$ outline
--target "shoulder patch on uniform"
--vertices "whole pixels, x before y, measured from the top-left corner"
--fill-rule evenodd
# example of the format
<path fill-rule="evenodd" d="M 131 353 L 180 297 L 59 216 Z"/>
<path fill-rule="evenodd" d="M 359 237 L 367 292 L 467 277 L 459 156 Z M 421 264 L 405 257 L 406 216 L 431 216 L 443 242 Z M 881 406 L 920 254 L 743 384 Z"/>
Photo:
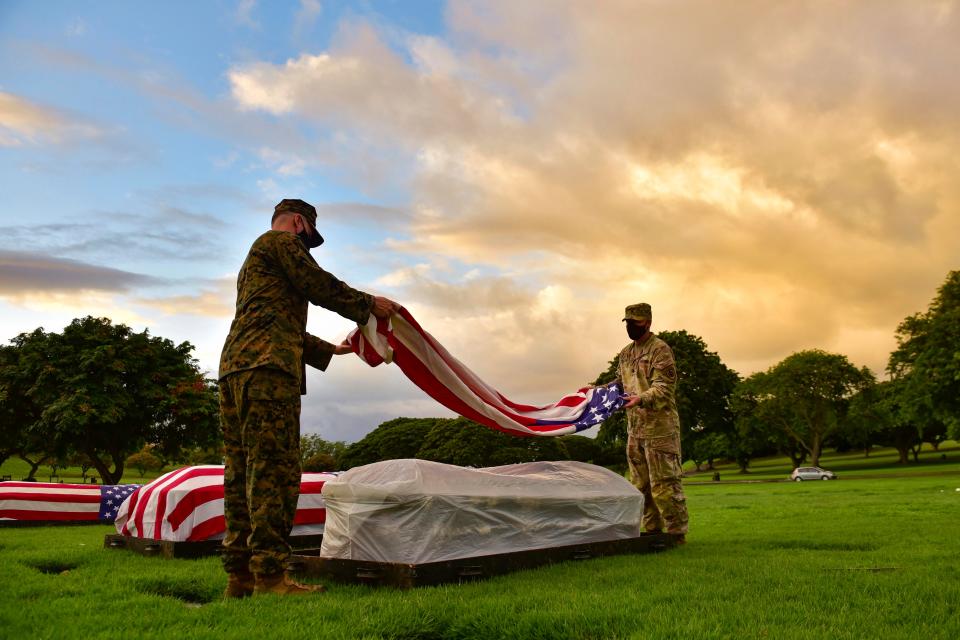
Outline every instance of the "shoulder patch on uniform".
<path fill-rule="evenodd" d="M 673 383 L 677 381 L 677 371 L 675 365 L 671 363 L 663 369 L 662 373 L 664 377 L 668 382 Z"/>

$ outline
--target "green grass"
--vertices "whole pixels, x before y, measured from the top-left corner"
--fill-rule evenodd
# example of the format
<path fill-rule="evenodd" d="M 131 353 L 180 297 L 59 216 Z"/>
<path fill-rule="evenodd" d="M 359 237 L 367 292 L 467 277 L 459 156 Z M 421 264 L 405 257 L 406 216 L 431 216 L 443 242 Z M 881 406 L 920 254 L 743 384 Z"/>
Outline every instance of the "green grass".
<path fill-rule="evenodd" d="M 158 471 L 146 471 L 142 477 L 135 469 L 125 469 L 120 484 L 144 484 L 158 477 L 163 474 L 184 465 L 170 466 Z M 0 465 L 0 477 L 9 476 L 15 481 L 19 481 L 28 475 L 30 468 L 28 464 L 18 458 L 10 458 Z M 80 467 L 68 467 L 57 471 L 57 477 L 53 479 L 54 483 L 60 480 L 66 483 L 83 483 L 83 477 Z M 50 482 L 51 468 L 41 464 L 35 475 L 36 480 L 40 482 Z M 96 470 L 91 468 L 87 472 L 87 483 L 92 475 L 97 478 L 98 483 L 102 480 Z"/>
<path fill-rule="evenodd" d="M 688 545 L 662 554 L 629 556 L 562 564 L 463 585 L 400 591 L 328 584 L 329 593 L 296 599 L 269 597 L 227 602 L 219 600 L 226 580 L 216 559 L 164 560 L 100 548 L 108 526 L 0 530 L 0 637 L 7 638 L 172 638 L 790 638 L 960 638 L 960 472 L 939 476 L 773 484 L 689 485 L 691 528 Z"/>
<path fill-rule="evenodd" d="M 898 452 L 892 448 L 873 448 L 868 457 L 860 450 L 840 454 L 828 450 L 821 456 L 819 467 L 833 471 L 844 479 L 910 475 L 930 475 L 946 473 L 960 473 L 960 443 L 952 441 L 942 442 L 936 451 L 926 442 L 918 455 L 918 461 L 914 462 L 912 453 L 908 464 L 898 464 Z M 716 469 L 720 474 L 723 481 L 788 479 L 793 468 L 790 458 L 776 456 L 751 461 L 747 474 L 741 474 L 736 464 L 732 462 L 715 463 L 715 469 L 696 472 L 693 464 L 689 462 L 683 465 L 689 482 L 708 482 Z M 811 466 L 809 460 L 803 465 Z"/>

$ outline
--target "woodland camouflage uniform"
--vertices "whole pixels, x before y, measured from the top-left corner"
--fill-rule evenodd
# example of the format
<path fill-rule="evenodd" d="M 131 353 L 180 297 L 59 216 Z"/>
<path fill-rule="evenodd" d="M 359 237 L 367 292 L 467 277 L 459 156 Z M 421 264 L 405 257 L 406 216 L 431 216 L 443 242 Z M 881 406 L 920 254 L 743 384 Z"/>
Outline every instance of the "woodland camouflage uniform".
<path fill-rule="evenodd" d="M 366 323 L 373 306 L 373 296 L 353 289 L 319 267 L 298 235 L 285 231 L 267 231 L 254 242 L 238 275 L 236 314 L 224 346 L 220 363 L 220 408 L 225 450 L 224 503 L 226 534 L 223 542 L 225 570 L 232 574 L 252 573 L 271 576 L 283 572 L 291 550 L 287 540 L 296 512 L 300 481 L 299 438 L 300 395 L 305 392 L 305 364 L 324 371 L 332 357 L 335 346 L 306 332 L 308 305 L 320 305 L 358 323 Z M 276 209 L 299 212 L 314 225 L 317 216 L 312 206 L 299 200 L 284 200 Z"/>
<path fill-rule="evenodd" d="M 640 396 L 640 404 L 627 410 L 627 457 L 633 483 L 644 495 L 643 529 L 648 532 L 660 532 L 665 526 L 668 533 L 686 534 L 688 526 L 688 515 L 681 480 L 682 479 L 679 418 L 675 398 L 677 372 L 672 349 L 662 340 L 649 332 L 644 337 L 627 345 L 619 354 L 619 379 L 626 393 Z M 651 316 L 650 306 L 642 303 L 627 307 L 625 319 L 649 320 Z"/>

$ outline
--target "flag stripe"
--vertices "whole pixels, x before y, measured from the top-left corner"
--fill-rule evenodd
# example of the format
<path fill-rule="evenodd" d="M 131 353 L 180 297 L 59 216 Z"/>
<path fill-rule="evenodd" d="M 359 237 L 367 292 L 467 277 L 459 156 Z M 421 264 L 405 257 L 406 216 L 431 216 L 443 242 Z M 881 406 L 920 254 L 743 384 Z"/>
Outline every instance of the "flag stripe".
<path fill-rule="evenodd" d="M 513 402 L 481 379 L 448 351 L 432 336 L 423 329 L 407 309 L 402 308 L 389 319 L 371 318 L 347 337 L 352 350 L 371 367 L 391 361 L 417 386 L 444 406 L 467 418 L 494 429 L 520 436 L 554 436 L 572 433 L 597 425 L 624 404 L 622 389 L 617 384 L 585 389 L 565 396 L 553 404 L 533 405 Z"/>
<path fill-rule="evenodd" d="M 75 511 L 41 511 L 30 509 L 21 510 L 11 509 L 0 509 L 0 519 L 11 519 L 21 521 L 98 521 L 98 511 L 81 512 Z"/>
<path fill-rule="evenodd" d="M 224 492 L 223 481 L 224 467 L 211 465 L 185 468 L 173 471 L 140 488 L 120 507 L 115 526 L 120 533 L 137 537 L 177 541 L 196 541 L 222 537 L 224 530 Z M 337 476 L 329 473 L 306 473 L 301 476 L 300 492 L 294 525 L 309 527 L 315 533 L 325 523 L 325 504 L 322 497 L 322 488 L 326 481 Z"/>

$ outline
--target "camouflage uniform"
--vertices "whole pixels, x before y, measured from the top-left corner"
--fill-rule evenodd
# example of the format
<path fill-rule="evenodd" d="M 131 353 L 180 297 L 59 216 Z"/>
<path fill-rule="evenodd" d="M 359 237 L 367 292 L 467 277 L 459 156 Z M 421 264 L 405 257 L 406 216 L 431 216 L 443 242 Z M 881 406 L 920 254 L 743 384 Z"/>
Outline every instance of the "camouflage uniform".
<path fill-rule="evenodd" d="M 220 363 L 220 410 L 225 449 L 224 506 L 226 533 L 224 540 L 224 566 L 228 573 L 280 574 L 291 551 L 287 539 L 294 521 L 300 482 L 299 445 L 300 394 L 305 393 L 305 364 L 324 370 L 331 360 L 335 346 L 305 332 L 309 303 L 322 306 L 358 323 L 366 323 L 373 306 L 373 296 L 353 289 L 319 267 L 298 235 L 284 231 L 267 231 L 254 242 L 238 276 L 236 314 L 224 346 Z M 311 210 L 303 216 L 315 223 L 315 210 L 301 201 Z"/>
<path fill-rule="evenodd" d="M 666 343 L 650 332 L 638 341 L 631 342 L 619 353 L 619 379 L 627 393 L 638 395 L 642 399 L 638 405 L 627 410 L 627 457 L 633 483 L 644 495 L 644 513 L 642 525 L 646 532 L 660 532 L 665 526 L 669 533 L 686 534 L 688 525 L 688 517 L 681 479 L 680 425 L 675 399 L 677 372 L 672 351 Z M 639 311 L 649 317 L 649 305 L 628 306 L 627 318 L 632 318 Z"/>

